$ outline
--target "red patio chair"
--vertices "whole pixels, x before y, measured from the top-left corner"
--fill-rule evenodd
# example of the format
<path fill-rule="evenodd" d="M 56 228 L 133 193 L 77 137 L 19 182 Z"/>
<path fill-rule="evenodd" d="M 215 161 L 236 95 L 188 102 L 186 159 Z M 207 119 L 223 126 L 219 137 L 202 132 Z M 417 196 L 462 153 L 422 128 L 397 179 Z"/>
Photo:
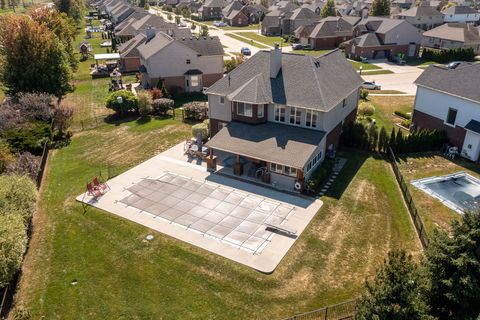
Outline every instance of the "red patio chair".
<path fill-rule="evenodd" d="M 100 188 L 99 189 L 103 192 L 105 192 L 108 188 L 109 190 L 109 186 L 105 183 L 100 183 L 97 177 L 94 177 L 93 181 L 94 187 Z"/>
<path fill-rule="evenodd" d="M 89 183 L 91 182 L 87 183 L 87 190 L 88 194 L 95 197 L 96 198 L 102 196 L 102 192 L 99 190 L 93 187 L 91 183 Z"/>

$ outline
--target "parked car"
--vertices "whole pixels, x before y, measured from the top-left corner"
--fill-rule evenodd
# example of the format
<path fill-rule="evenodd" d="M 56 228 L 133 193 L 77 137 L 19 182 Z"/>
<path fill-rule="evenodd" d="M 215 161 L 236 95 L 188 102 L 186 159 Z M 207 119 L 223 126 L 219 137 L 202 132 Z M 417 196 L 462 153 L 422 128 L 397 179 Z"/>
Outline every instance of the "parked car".
<path fill-rule="evenodd" d="M 245 56 L 250 56 L 251 54 L 251 50 L 249 48 L 245 47 L 243 47 L 242 49 L 241 47 L 240 53 L 244 55 Z"/>
<path fill-rule="evenodd" d="M 295 50 L 300 50 L 304 48 L 302 44 L 297 43 L 293 43 L 292 45 L 292 49 Z"/>
<path fill-rule="evenodd" d="M 362 87 L 363 89 L 374 90 L 381 90 L 381 86 L 377 84 L 373 81 L 374 82 L 369 82 L 365 81 L 367 82 L 363 82 Z"/>
<path fill-rule="evenodd" d="M 406 63 L 406 61 L 399 56 L 395 56 L 392 58 L 388 60 L 390 60 L 395 63 L 399 65 L 405 65 Z"/>
<path fill-rule="evenodd" d="M 184 27 L 182 28 L 187 27 L 187 24 L 183 21 L 179 23 L 178 27 Z"/>
<path fill-rule="evenodd" d="M 224 22 L 220 21 L 214 21 L 213 24 L 213 26 L 218 27 L 224 27 L 228 25 Z"/>

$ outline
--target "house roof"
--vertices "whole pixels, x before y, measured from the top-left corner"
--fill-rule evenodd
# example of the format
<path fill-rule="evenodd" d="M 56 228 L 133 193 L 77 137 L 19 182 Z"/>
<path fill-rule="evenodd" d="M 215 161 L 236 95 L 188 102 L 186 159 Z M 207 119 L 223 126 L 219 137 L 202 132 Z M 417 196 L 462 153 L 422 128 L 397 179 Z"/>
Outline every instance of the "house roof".
<path fill-rule="evenodd" d="M 289 18 L 290 20 L 303 19 L 310 19 L 319 20 L 321 19 L 320 16 L 310 9 L 309 8 L 301 7 L 294 10 Z"/>
<path fill-rule="evenodd" d="M 358 46 L 363 47 L 375 47 L 380 46 L 383 44 L 382 43 L 375 32 L 371 32 L 364 34 L 349 41 L 353 43 Z"/>
<path fill-rule="evenodd" d="M 465 127 L 465 129 L 472 131 L 476 133 L 480 134 L 480 122 L 475 120 L 470 120 L 468 124 Z"/>
<path fill-rule="evenodd" d="M 226 151 L 245 156 L 270 162 L 277 163 L 294 168 L 301 169 L 306 165 L 322 140 L 326 132 L 309 129 L 268 122 L 264 124 L 254 125 L 237 122 L 230 122 L 206 143 L 206 146 L 216 149 Z"/>
<path fill-rule="evenodd" d="M 468 63 L 463 62 L 454 69 L 443 66 L 430 66 L 416 79 L 415 84 L 444 92 L 453 95 L 478 102 L 480 103 L 480 92 L 479 88 L 480 78 L 480 64 Z"/>
<path fill-rule="evenodd" d="M 338 104 L 353 91 L 358 89 L 362 83 L 362 80 L 340 51 L 335 50 L 317 58 L 305 55 L 282 53 L 281 58 L 281 69 L 275 78 L 270 78 L 270 62 L 273 52 L 267 51 L 260 51 L 209 88 L 205 93 L 210 94 L 241 96 L 244 102 L 257 103 L 260 96 L 264 95 L 267 102 L 307 108 L 326 112 Z M 257 96 L 252 95 L 251 81 L 255 77 L 259 87 L 265 92 L 260 95 L 257 91 Z M 244 85 L 250 83 L 249 87 Z"/>
<path fill-rule="evenodd" d="M 341 17 L 330 17 L 322 19 L 319 23 L 315 25 L 309 37 L 314 38 L 332 37 L 343 36 L 352 36 L 353 32 L 353 25 Z"/>
<path fill-rule="evenodd" d="M 223 8 L 227 6 L 227 2 L 223 0 L 206 0 L 204 4 L 203 3 L 203 7 L 213 7 L 211 8 L 218 7 Z"/>
<path fill-rule="evenodd" d="M 379 17 L 369 17 L 359 21 L 356 26 L 359 30 L 363 32 L 370 31 L 374 31 L 381 34 L 384 34 L 388 32 L 399 25 L 406 22 L 398 19 L 394 19 Z"/>
<path fill-rule="evenodd" d="M 416 6 L 409 9 L 398 14 L 398 16 L 413 17 L 438 16 L 442 15 L 443 14 L 434 7 L 430 6 L 426 6 L 420 5 L 422 6 Z"/>
<path fill-rule="evenodd" d="M 136 36 L 124 43 L 120 46 L 119 45 L 118 50 L 120 53 L 120 57 L 123 58 L 137 57 L 139 56 L 138 47 L 144 42 L 146 38 L 146 34 L 138 34 Z"/>
<path fill-rule="evenodd" d="M 478 14 L 480 13 L 476 10 L 470 7 L 466 6 L 452 6 L 442 11 L 442 13 L 447 14 Z"/>
<path fill-rule="evenodd" d="M 241 10 L 243 6 L 243 5 L 240 1 L 236 0 L 234 1 L 233 1 L 224 8 L 223 7 L 222 13 L 224 17 L 226 17 L 234 10 Z"/>
<path fill-rule="evenodd" d="M 438 38 L 448 40 L 461 42 L 470 44 L 471 43 L 480 43 L 480 30 L 472 24 L 462 23 L 446 23 L 442 25 L 427 31 L 423 33 L 423 36 L 428 37 Z"/>

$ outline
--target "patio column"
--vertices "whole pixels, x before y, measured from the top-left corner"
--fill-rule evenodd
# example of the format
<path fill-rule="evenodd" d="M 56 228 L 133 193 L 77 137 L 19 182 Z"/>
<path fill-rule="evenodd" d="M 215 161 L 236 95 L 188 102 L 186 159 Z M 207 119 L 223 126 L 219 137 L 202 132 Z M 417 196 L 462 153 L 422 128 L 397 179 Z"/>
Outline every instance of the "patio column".
<path fill-rule="evenodd" d="M 296 182 L 300 183 L 301 185 L 301 189 L 299 190 L 303 190 L 305 186 L 304 179 L 305 181 L 304 177 L 304 173 L 303 170 L 301 170 L 297 169 L 297 177 Z"/>
<path fill-rule="evenodd" d="M 234 169 L 234 174 L 237 175 L 242 175 L 243 173 L 243 166 L 240 161 L 240 156 L 238 155 L 236 155 Z"/>
<path fill-rule="evenodd" d="M 211 172 L 215 172 L 217 169 L 217 157 L 213 155 L 213 150 L 211 147 L 209 150 L 209 155 L 207 158 L 207 170 Z"/>

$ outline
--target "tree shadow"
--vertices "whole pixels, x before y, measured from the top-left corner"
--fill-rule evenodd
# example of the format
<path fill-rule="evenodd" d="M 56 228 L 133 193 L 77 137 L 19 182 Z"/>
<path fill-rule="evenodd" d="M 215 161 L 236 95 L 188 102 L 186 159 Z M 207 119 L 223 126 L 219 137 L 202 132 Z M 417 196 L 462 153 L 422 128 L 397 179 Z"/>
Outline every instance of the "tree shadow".
<path fill-rule="evenodd" d="M 151 116 L 142 116 L 138 118 L 134 121 L 139 125 L 143 125 L 148 123 L 151 122 L 152 118 Z"/>

